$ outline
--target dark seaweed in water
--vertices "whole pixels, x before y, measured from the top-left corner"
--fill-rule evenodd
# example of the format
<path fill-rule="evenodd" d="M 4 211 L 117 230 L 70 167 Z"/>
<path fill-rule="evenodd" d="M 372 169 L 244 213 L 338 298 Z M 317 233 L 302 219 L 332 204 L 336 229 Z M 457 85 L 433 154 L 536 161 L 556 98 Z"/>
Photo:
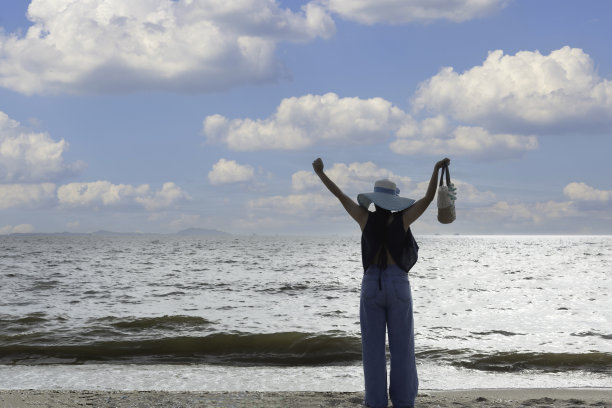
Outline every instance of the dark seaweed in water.
<path fill-rule="evenodd" d="M 524 352 L 501 352 L 486 354 L 467 349 L 430 349 L 417 352 L 417 360 L 427 360 L 439 364 L 445 364 L 482 371 L 509 372 L 519 372 L 525 370 L 545 372 L 585 371 L 612 375 L 612 353 L 599 352 L 577 353 L 546 353 Z"/>
<path fill-rule="evenodd" d="M 42 364 L 49 363 L 78 364 L 98 362 L 125 363 L 201 363 L 243 365 L 310 365 L 352 363 L 361 359 L 361 346 L 358 338 L 342 336 L 334 334 L 317 334 L 293 332 L 258 334 L 240 333 L 217 333 L 201 337 L 170 337 L 157 339 L 108 341 L 83 344 L 48 344 L 32 345 L 16 344 L 0 346 L 0 364 Z"/>
<path fill-rule="evenodd" d="M 452 362 L 453 365 L 472 369 L 489 371 L 510 372 L 515 372 L 525 370 L 535 370 L 547 372 L 556 372 L 578 370 L 601 373 L 608 373 L 612 375 L 612 354 L 601 352 L 577 353 L 531 353 L 509 352 L 502 352 L 491 354 L 478 354 L 472 355 L 469 359 Z"/>
<path fill-rule="evenodd" d="M 266 333 L 217 333 L 200 336 L 150 337 L 140 338 L 134 335 L 113 336 L 111 341 L 89 340 L 77 342 L 69 338 L 49 340 L 43 333 L 22 334 L 14 336 L 0 335 L 0 364 L 51 364 L 126 363 L 146 364 L 157 363 L 202 363 L 241 366 L 305 366 L 358 363 L 361 359 L 361 345 L 359 337 L 340 332 L 314 333 L 292 332 Z M 584 371 L 612 375 L 612 354 L 601 352 L 577 353 L 553 353 L 501 352 L 485 354 L 466 349 L 430 349 L 417 351 L 417 360 L 450 365 L 482 371 L 509 372 L 519 372 L 525 370 L 548 372 Z M 166 316 L 160 318 L 114 321 L 113 325 L 128 329 L 140 331 L 143 327 L 152 328 L 192 320 L 187 316 Z M 193 323 L 206 325 L 206 320 L 195 317 Z"/>
<path fill-rule="evenodd" d="M 115 328 L 138 330 L 161 329 L 174 329 L 183 326 L 192 328 L 200 326 L 207 326 L 213 323 L 208 320 L 198 316 L 194 316 L 178 315 L 172 316 L 164 315 L 166 316 L 157 317 L 125 318 L 109 317 L 98 319 L 95 322 L 102 323 L 106 323 Z"/>

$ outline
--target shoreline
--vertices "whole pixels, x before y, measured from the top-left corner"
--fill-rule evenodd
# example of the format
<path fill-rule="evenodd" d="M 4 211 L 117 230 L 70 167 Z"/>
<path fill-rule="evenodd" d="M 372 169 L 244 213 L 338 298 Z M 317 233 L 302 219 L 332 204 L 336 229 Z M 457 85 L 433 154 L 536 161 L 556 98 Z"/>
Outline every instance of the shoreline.
<path fill-rule="evenodd" d="M 233 392 L 151 391 L 133 391 L 43 390 L 0 390 L 0 406 L 8 408 L 22 408 L 45 407 L 52 408 L 80 406 L 125 408 L 132 407 L 240 407 L 268 407 L 273 408 L 296 407 L 362 407 L 363 392 L 270 392 L 248 391 Z M 473 407 L 515 407 L 520 406 L 569 408 L 570 407 L 612 407 L 612 388 L 507 388 L 503 389 L 439 390 L 421 390 L 416 402 L 418 407 L 438 407 L 442 408 Z"/>

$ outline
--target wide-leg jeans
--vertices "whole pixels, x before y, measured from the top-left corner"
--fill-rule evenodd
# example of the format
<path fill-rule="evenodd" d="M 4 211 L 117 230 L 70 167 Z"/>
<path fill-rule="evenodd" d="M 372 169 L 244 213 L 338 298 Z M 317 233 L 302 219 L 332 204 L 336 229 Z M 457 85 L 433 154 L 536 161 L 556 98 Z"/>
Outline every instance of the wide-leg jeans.
<path fill-rule="evenodd" d="M 413 313 L 411 290 L 407 273 L 395 265 L 390 265 L 382 270 L 375 266 L 370 266 L 363 277 L 361 290 L 360 311 L 363 362 L 365 385 L 365 404 L 370 407 L 388 407 L 387 386 L 385 332 L 388 331 L 390 358 L 390 379 L 389 394 L 394 408 L 413 407 L 418 389 L 418 380 L 415 361 Z"/>

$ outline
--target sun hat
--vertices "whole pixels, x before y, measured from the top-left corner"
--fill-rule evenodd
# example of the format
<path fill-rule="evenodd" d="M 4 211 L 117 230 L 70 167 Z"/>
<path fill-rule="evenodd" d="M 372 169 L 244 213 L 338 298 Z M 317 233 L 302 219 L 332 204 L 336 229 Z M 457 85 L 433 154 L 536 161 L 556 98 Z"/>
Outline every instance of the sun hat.
<path fill-rule="evenodd" d="M 357 198 L 359 205 L 367 209 L 368 209 L 372 202 L 376 205 L 390 211 L 400 211 L 412 206 L 415 202 L 415 200 L 398 196 L 400 191 L 397 187 L 395 183 L 387 179 L 384 179 L 375 181 L 374 191 L 370 193 L 360 193 Z"/>

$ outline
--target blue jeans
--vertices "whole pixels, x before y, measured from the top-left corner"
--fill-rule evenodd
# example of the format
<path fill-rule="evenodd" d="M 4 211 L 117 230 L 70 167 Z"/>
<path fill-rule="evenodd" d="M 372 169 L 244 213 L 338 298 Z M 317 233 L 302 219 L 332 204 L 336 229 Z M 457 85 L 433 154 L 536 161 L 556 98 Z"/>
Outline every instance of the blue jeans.
<path fill-rule="evenodd" d="M 389 394 L 394 408 L 413 407 L 418 389 L 418 380 L 415 361 L 413 316 L 411 290 L 407 273 L 395 265 L 390 265 L 382 271 L 377 266 L 370 266 L 363 277 L 361 290 L 360 313 L 363 364 L 365 383 L 365 404 L 370 407 L 388 407 L 387 386 L 385 332 L 388 331 L 391 364 Z"/>

